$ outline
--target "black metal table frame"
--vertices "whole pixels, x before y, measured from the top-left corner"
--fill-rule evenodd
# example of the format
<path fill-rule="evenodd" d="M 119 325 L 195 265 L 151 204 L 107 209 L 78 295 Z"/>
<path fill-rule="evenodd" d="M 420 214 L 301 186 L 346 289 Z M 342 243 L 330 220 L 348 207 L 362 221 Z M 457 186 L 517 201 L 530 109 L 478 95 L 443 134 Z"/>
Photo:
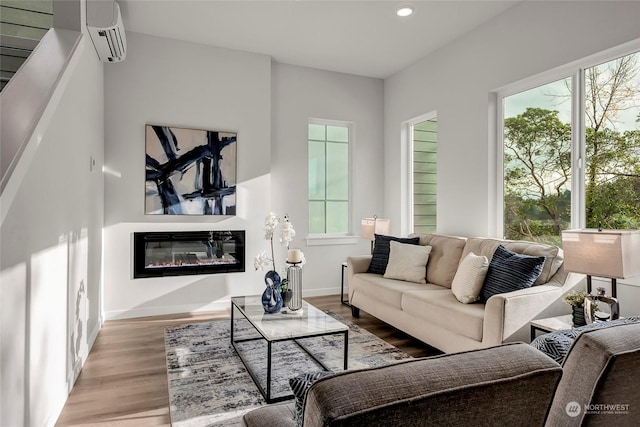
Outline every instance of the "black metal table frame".
<path fill-rule="evenodd" d="M 231 303 L 231 333 L 231 343 L 234 349 L 240 358 L 252 379 L 265 399 L 268 404 L 288 400 L 294 397 L 294 394 L 280 396 L 271 398 L 272 356 L 272 344 L 276 342 L 292 341 L 308 355 L 326 371 L 331 370 L 321 361 L 314 356 L 298 339 L 302 339 L 333 335 L 344 335 L 344 351 L 343 355 L 344 361 L 344 370 L 348 370 L 348 328 L 343 331 L 337 331 L 311 334 L 295 338 L 286 338 L 271 340 L 264 336 L 263 334 L 232 300 Z M 267 367 L 266 390 L 262 385 L 240 350 L 235 344 L 238 343 L 261 340 L 264 339 L 267 343 Z M 252 326 L 262 337 L 249 338 L 238 340 L 234 340 L 234 308 L 237 308 L 240 313 Z"/>
<path fill-rule="evenodd" d="M 537 336 L 537 332 L 549 333 L 554 331 L 535 325 L 531 324 L 530 327 L 530 342 L 532 342 Z"/>
<path fill-rule="evenodd" d="M 342 304 L 347 306 L 351 306 L 351 305 L 348 299 L 346 301 L 344 298 L 344 277 L 345 271 L 348 267 L 346 262 L 342 262 L 341 275 L 341 296 L 340 294 L 341 302 Z"/>

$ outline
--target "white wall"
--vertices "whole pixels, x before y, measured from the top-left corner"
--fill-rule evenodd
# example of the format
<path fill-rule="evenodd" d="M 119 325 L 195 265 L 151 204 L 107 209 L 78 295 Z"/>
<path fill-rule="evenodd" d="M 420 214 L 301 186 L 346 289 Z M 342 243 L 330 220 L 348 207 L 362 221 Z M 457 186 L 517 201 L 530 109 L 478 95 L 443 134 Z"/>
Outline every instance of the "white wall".
<path fill-rule="evenodd" d="M 4 426 L 46 426 L 54 424 L 101 325 L 100 312 L 101 258 L 103 211 L 103 180 L 100 168 L 103 157 L 103 79 L 102 66 L 88 37 L 84 36 L 63 78 L 45 115 L 52 120 L 39 126 L 32 142 L 38 146 L 26 174 L 0 228 L 1 266 L 1 369 L 0 424 Z M 97 161 L 97 168 L 90 172 L 90 157 Z"/>
<path fill-rule="evenodd" d="M 522 2 L 491 21 L 408 68 L 385 80 L 385 211 L 392 221 L 392 230 L 400 232 L 402 183 L 403 176 L 400 131 L 402 122 L 435 110 L 438 114 L 438 232 L 469 235 L 485 236 L 495 234 L 495 184 L 492 174 L 495 170 L 495 139 L 490 137 L 489 96 L 497 88 L 552 69 L 640 37 L 640 3 L 636 2 Z"/>
<path fill-rule="evenodd" d="M 266 56 L 182 42 L 129 32 L 127 60 L 105 68 L 105 166 L 110 171 L 105 177 L 105 268 L 104 309 L 107 318 L 127 317 L 228 308 L 228 296 L 262 292 L 264 287 L 262 275 L 253 271 L 252 255 L 267 247 L 262 235 L 263 219 L 270 210 L 271 186 L 270 170 L 271 146 L 271 60 Z M 199 129 L 238 131 L 238 165 L 237 212 L 236 217 L 184 216 L 153 216 L 144 214 L 145 174 L 145 127 L 146 123 L 171 125 Z M 206 230 L 211 229 L 246 230 L 247 273 L 140 279 L 132 280 L 132 233 L 138 231 L 191 230 Z"/>
<path fill-rule="evenodd" d="M 305 290 L 308 295 L 338 292 L 340 283 L 341 262 L 350 254 L 368 250 L 367 242 L 346 246 L 306 249 L 307 217 L 306 124 L 309 117 L 348 120 L 357 123 L 358 141 L 355 150 L 359 171 L 353 185 L 355 194 L 354 225 L 363 216 L 382 212 L 382 194 L 369 189 L 382 187 L 382 118 L 383 82 L 379 80 L 271 63 L 270 57 L 166 39 L 128 32 L 129 51 L 126 61 L 105 68 L 105 165 L 108 170 L 105 185 L 105 312 L 108 319 L 169 313 L 227 308 L 229 296 L 262 293 L 264 272 L 254 272 L 253 257 L 260 251 L 270 249 L 263 233 L 264 218 L 272 209 L 281 215 L 288 213 L 298 233 L 292 246 L 304 248 L 308 261 L 305 271 Z M 144 127 L 146 123 L 163 124 L 197 128 L 238 131 L 238 211 L 235 217 L 144 216 Z M 201 229 L 246 229 L 246 273 L 143 279 L 133 280 L 131 270 L 131 236 L 134 231 L 195 230 Z M 284 250 L 277 248 L 278 264 L 282 265 Z"/>
<path fill-rule="evenodd" d="M 274 63 L 272 70 L 273 122 L 272 177 L 273 188 L 272 207 L 280 214 L 288 213 L 296 230 L 296 237 L 290 246 L 302 249 L 307 260 L 303 275 L 304 296 L 335 294 L 339 293 L 341 265 L 349 255 L 368 253 L 370 249 L 369 242 L 358 238 L 356 244 L 320 246 L 307 246 L 306 239 L 308 232 L 308 150 L 308 118 L 315 118 L 353 122 L 355 126 L 355 136 L 351 149 L 352 160 L 351 193 L 352 213 L 351 230 L 354 235 L 360 235 L 360 219 L 374 215 L 384 216 L 382 191 L 384 183 L 383 160 L 383 80 Z"/>

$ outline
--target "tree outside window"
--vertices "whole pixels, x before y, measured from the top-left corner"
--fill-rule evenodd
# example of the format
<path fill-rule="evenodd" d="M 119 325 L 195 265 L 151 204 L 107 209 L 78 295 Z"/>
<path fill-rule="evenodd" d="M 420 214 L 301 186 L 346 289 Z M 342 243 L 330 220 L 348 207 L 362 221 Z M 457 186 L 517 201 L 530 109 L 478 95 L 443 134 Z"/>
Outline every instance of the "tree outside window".
<path fill-rule="evenodd" d="M 537 241 L 560 245 L 561 231 L 570 227 L 572 198 L 579 196 L 571 194 L 571 179 L 578 176 L 571 168 L 572 137 L 571 110 L 571 78 L 567 78 L 504 98 L 504 236 L 509 239 Z M 636 53 L 584 70 L 585 122 L 585 204 L 586 228 L 602 227 L 615 229 L 640 228 L 640 53 Z"/>

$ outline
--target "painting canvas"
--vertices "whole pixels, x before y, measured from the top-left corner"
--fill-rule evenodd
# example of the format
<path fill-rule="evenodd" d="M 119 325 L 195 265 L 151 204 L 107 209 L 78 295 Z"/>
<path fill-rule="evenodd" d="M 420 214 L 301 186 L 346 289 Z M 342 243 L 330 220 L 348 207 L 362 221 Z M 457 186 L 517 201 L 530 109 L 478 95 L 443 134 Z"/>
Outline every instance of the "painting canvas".
<path fill-rule="evenodd" d="M 236 215 L 236 179 L 237 133 L 227 132 L 189 129 L 170 126 L 146 125 L 146 182 L 145 213 L 153 215 Z"/>

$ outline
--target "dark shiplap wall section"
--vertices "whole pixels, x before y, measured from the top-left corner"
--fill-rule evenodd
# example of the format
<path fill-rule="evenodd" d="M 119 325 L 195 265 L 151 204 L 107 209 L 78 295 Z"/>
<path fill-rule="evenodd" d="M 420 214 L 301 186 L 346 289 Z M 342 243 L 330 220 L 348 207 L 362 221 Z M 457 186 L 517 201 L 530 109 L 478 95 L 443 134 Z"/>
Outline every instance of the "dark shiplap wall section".
<path fill-rule="evenodd" d="M 0 89 L 4 89 L 5 86 L 30 54 L 37 43 L 53 25 L 53 6 L 52 1 L 1 0 L 0 5 L 0 33 L 2 37 L 2 44 L 0 48 Z"/>
<path fill-rule="evenodd" d="M 414 192 L 413 196 L 414 222 L 414 232 L 435 232 L 437 225 L 436 209 L 437 165 L 437 117 L 417 124 L 413 127 L 413 170 Z"/>

